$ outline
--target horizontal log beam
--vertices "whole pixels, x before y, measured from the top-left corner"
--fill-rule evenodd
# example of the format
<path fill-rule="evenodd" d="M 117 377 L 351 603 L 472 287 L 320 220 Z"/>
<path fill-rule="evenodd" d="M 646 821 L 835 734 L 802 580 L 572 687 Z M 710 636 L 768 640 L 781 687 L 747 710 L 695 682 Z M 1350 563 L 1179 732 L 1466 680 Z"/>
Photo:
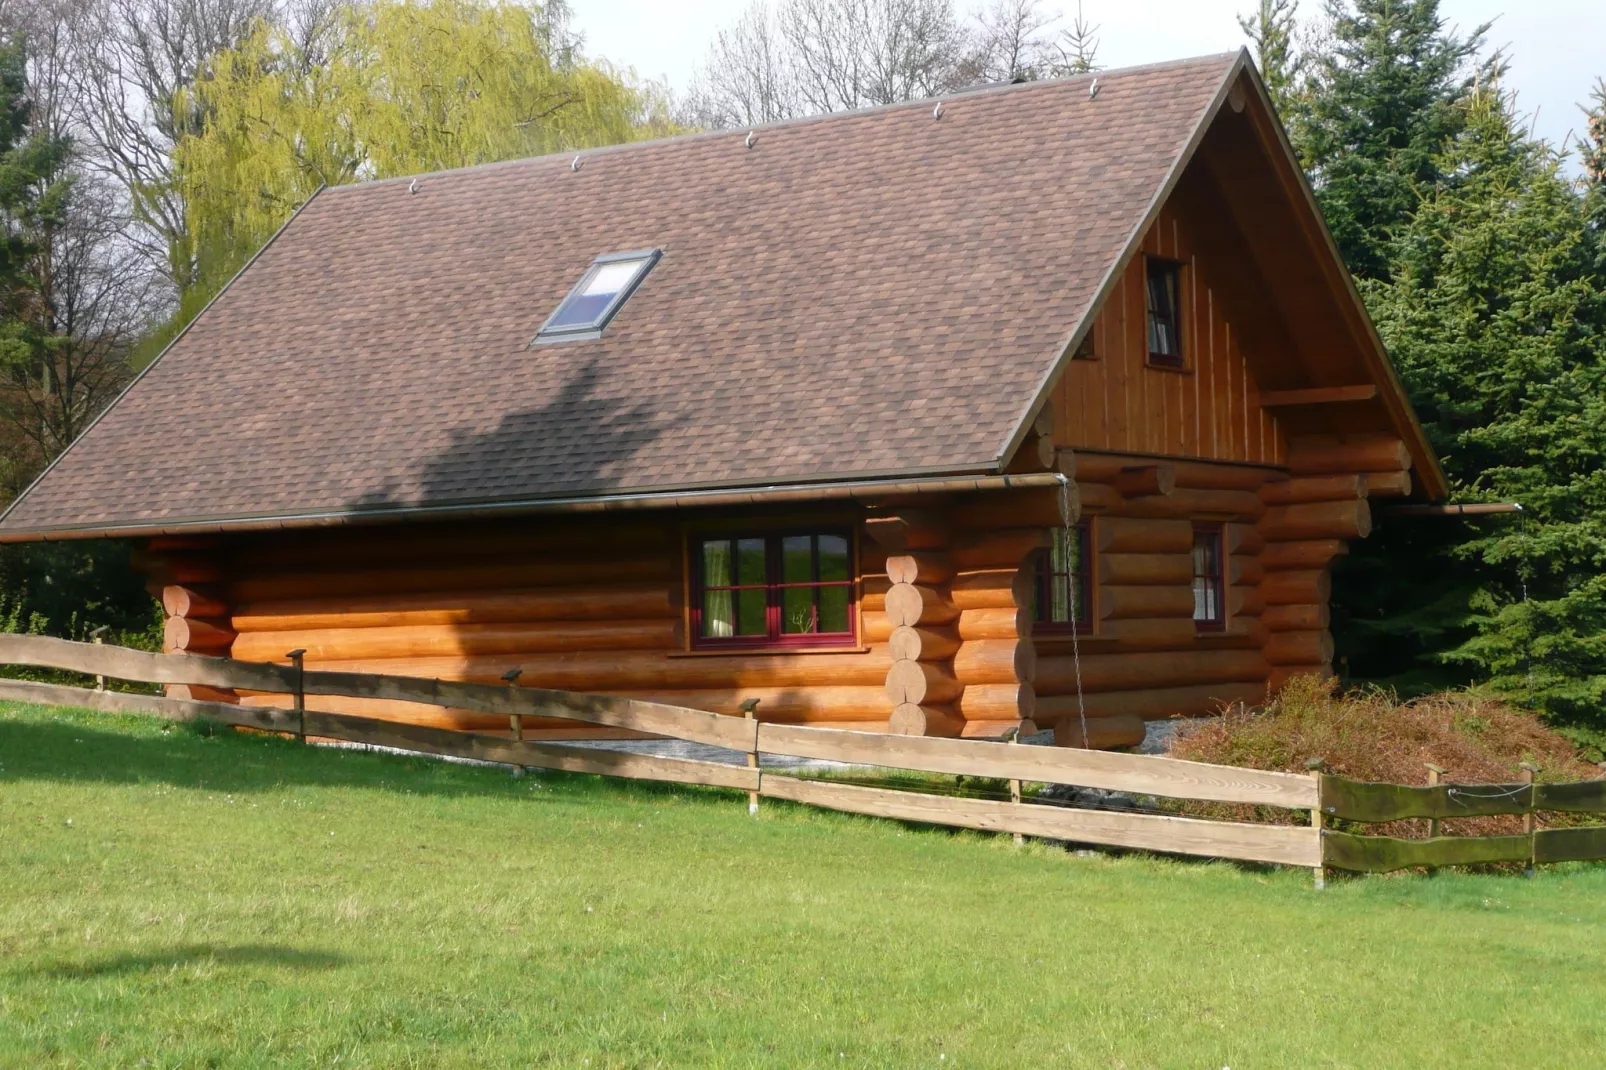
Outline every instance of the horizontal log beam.
<path fill-rule="evenodd" d="M 233 656 L 246 661 L 280 661 L 290 649 L 303 648 L 309 661 L 319 661 L 555 653 L 566 652 L 644 650 L 670 651 L 682 648 L 682 625 L 678 619 L 475 624 L 436 624 L 249 632 L 241 633 L 233 644 Z"/>
<path fill-rule="evenodd" d="M 230 621 L 240 633 L 301 629 L 374 627 L 679 618 L 678 584 L 655 583 L 594 586 L 585 585 L 503 590 L 454 590 L 345 597 L 325 596 L 289 599 L 268 599 L 237 605 Z"/>
<path fill-rule="evenodd" d="M 169 617 L 164 624 L 164 647 L 166 651 L 217 654 L 227 653 L 236 636 L 236 632 L 221 621 L 211 621 L 181 617 Z"/>
<path fill-rule="evenodd" d="M 1145 721 L 1129 714 L 1087 719 L 1072 716 L 1060 719 L 1053 726 L 1055 747 L 1099 750 L 1137 746 L 1142 743 L 1147 733 Z"/>
<path fill-rule="evenodd" d="M 1299 477 L 1266 484 L 1260 492 L 1261 498 L 1269 505 L 1284 505 L 1331 501 L 1351 501 L 1368 497 L 1371 477 L 1365 474 L 1346 473 L 1334 475 Z"/>
<path fill-rule="evenodd" d="M 175 584 L 162 588 L 161 600 L 164 610 L 169 616 L 195 618 L 225 618 L 228 614 L 228 605 L 213 593 L 204 592 L 195 588 Z"/>
<path fill-rule="evenodd" d="M 925 628 L 901 626 L 892 631 L 888 639 L 888 652 L 894 661 L 904 660 L 936 662 L 951 659 L 960 648 L 961 642 L 957 630 L 951 626 L 940 628 Z"/>
<path fill-rule="evenodd" d="M 1152 720 L 1213 715 L 1235 704 L 1258 708 L 1267 702 L 1268 692 L 1263 682 L 1229 683 L 1154 688 L 1086 694 L 1079 703 L 1076 695 L 1039 696 L 1038 701 L 1038 718 L 1043 723 L 1063 724 L 1067 719 L 1078 719 L 1082 716 L 1095 719 L 1132 715 L 1143 720 Z"/>
<path fill-rule="evenodd" d="M 1258 554 L 1262 564 L 1268 572 L 1275 570 L 1324 570 L 1335 558 L 1349 553 L 1347 540 L 1330 538 L 1267 544 Z"/>
<path fill-rule="evenodd" d="M 1114 487 L 1119 494 L 1128 499 L 1170 495 L 1176 490 L 1176 474 L 1173 466 L 1165 464 L 1123 467 L 1114 479 Z"/>
<path fill-rule="evenodd" d="M 943 590 L 925 585 L 900 583 L 892 586 L 885 595 L 884 610 L 887 619 L 894 627 L 935 626 L 950 624 L 960 617 L 960 608 Z"/>
<path fill-rule="evenodd" d="M 1273 409 L 1370 401 L 1379 397 L 1375 383 L 1349 386 L 1325 387 L 1263 392 L 1260 396 L 1260 405 L 1264 408 Z"/>
<path fill-rule="evenodd" d="M 1291 440 L 1287 468 L 1296 475 L 1312 475 L 1342 473 L 1403 472 L 1411 467 L 1409 450 L 1399 438 L 1386 434 L 1367 434 L 1341 439 L 1335 436 L 1312 436 L 1298 437 Z"/>
<path fill-rule="evenodd" d="M 951 738 L 959 737 L 965 724 L 964 719 L 948 706 L 924 705 L 904 703 L 895 706 L 888 722 L 887 732 L 894 735 Z"/>
<path fill-rule="evenodd" d="M 1103 553 L 1096 555 L 1097 578 L 1101 585 L 1190 585 L 1193 577 L 1193 561 L 1190 553 L 1148 554 Z"/>
<path fill-rule="evenodd" d="M 1268 542 L 1365 538 L 1372 530 L 1370 507 L 1365 500 L 1326 501 L 1275 507 L 1268 511 L 1256 526 Z"/>
<path fill-rule="evenodd" d="M 1100 517 L 1093 524 L 1095 546 L 1099 553 L 1162 554 L 1172 553 L 1191 554 L 1193 539 L 1193 527 L 1190 521 L 1183 519 L 1150 519 L 1119 517 Z"/>
<path fill-rule="evenodd" d="M 895 661 L 886 672 L 884 688 L 887 697 L 894 706 L 905 703 L 920 705 L 937 705 L 950 703 L 959 698 L 963 690 L 963 686 L 947 665 L 913 661 Z"/>
<path fill-rule="evenodd" d="M 1081 689 L 1085 692 L 1164 688 L 1195 684 L 1264 681 L 1269 670 L 1268 664 L 1257 650 L 1196 650 L 1190 651 L 1113 654 L 1084 654 L 1080 659 Z M 1041 695 L 1075 694 L 1077 688 L 1077 659 L 1058 656 L 1039 658 L 1035 686 Z"/>

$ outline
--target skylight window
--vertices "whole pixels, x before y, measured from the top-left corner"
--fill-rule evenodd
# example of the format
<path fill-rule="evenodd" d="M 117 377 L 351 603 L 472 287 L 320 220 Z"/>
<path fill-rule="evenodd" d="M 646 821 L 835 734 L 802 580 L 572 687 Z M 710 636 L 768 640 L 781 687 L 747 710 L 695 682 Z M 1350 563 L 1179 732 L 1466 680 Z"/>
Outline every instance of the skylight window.
<path fill-rule="evenodd" d="M 600 255 L 538 332 L 535 342 L 545 342 L 599 337 L 602 331 L 661 255 L 659 250 Z"/>

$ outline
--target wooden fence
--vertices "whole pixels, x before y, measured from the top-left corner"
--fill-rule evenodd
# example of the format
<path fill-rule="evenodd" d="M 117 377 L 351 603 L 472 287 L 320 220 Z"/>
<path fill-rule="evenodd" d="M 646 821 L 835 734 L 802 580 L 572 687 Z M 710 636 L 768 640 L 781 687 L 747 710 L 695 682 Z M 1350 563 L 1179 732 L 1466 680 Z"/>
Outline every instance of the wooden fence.
<path fill-rule="evenodd" d="M 292 695 L 293 709 L 206 702 L 19 680 L 0 680 L 0 698 L 122 712 L 135 712 L 520 766 L 729 788 L 820 807 L 887 818 L 1133 849 L 1307 867 L 1320 877 L 1325 867 L 1375 871 L 1406 867 L 1500 861 L 1555 861 L 1606 857 L 1606 827 L 1537 830 L 1510 837 L 1438 837 L 1417 841 L 1355 835 L 1321 827 L 1328 817 L 1360 822 L 1552 810 L 1606 813 L 1606 783 L 1404 787 L 1353 782 L 1332 776 L 1263 771 L 1134 754 L 859 732 L 772 723 L 608 696 L 362 673 L 307 671 L 291 666 L 180 654 L 160 654 L 33 636 L 0 635 L 0 664 L 41 667 L 151 684 L 185 684 Z M 1020 796 L 1022 782 L 1061 784 L 1171 798 L 1276 807 L 1312 813 L 1308 826 L 1237 822 L 1043 804 Z M 1010 781 L 1011 801 L 963 798 L 784 775 L 758 768 L 762 754 Z M 522 717 L 557 717 L 720 747 L 750 756 L 747 766 L 518 739 Z M 304 709 L 306 697 L 317 695 L 393 699 L 509 716 L 509 736 L 450 730 Z"/>

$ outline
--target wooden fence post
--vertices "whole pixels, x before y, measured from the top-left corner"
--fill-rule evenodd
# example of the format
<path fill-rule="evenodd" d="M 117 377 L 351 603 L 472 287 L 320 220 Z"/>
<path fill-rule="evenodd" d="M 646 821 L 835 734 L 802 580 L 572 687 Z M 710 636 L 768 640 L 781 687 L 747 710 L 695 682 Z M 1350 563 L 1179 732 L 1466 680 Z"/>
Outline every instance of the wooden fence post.
<path fill-rule="evenodd" d="M 108 629 L 110 625 L 103 625 L 94 629 L 90 634 L 92 643 L 97 646 L 103 645 L 103 635 Z M 98 673 L 95 677 L 95 691 L 106 691 L 106 677 Z"/>
<path fill-rule="evenodd" d="M 305 723 L 304 664 L 305 648 L 299 648 L 286 653 L 295 670 L 295 678 L 293 698 L 294 703 L 293 707 L 297 717 L 297 730 L 296 734 L 298 741 L 304 744 L 306 740 Z"/>
<path fill-rule="evenodd" d="M 1523 776 L 1523 782 L 1529 786 L 1528 805 L 1523 817 L 1524 825 L 1524 832 L 1528 838 L 1529 854 L 1523 875 L 1530 877 L 1535 874 L 1535 826 L 1534 795 L 1532 788 L 1538 767 L 1530 763 L 1524 761 L 1520 766 Z"/>
<path fill-rule="evenodd" d="M 510 728 L 513 741 L 519 742 L 523 741 L 522 728 L 522 715 L 516 712 L 509 715 Z M 522 673 L 522 669 L 517 667 L 510 670 L 501 677 L 512 689 L 516 688 L 516 681 Z"/>
<path fill-rule="evenodd" d="M 747 720 L 756 720 L 756 710 L 762 699 L 757 698 L 752 698 L 743 701 L 739 706 Z M 756 790 L 749 790 L 749 814 L 756 816 L 758 809 L 760 792 Z M 755 742 L 754 749 L 747 754 L 747 767 L 756 770 L 759 766 L 755 735 Z"/>
<path fill-rule="evenodd" d="M 1020 804 L 1022 800 L 1022 780 L 1012 778 L 1009 782 L 1011 801 L 1015 804 Z M 1013 735 L 1009 742 L 1012 747 L 1020 745 L 1019 736 L 1019 726 L 1013 730 Z M 1017 831 L 1014 835 L 1014 843 L 1019 846 L 1024 844 L 1024 835 Z"/>
<path fill-rule="evenodd" d="M 1441 781 L 1441 777 L 1447 770 L 1432 763 L 1425 763 L 1423 763 L 1428 771 L 1427 782 L 1429 786 L 1437 786 Z M 1429 818 L 1429 830 L 1428 835 L 1430 839 L 1438 837 L 1440 833 L 1440 823 L 1438 818 Z"/>
<path fill-rule="evenodd" d="M 1323 774 L 1320 769 L 1325 760 L 1318 758 L 1307 760 L 1306 768 L 1310 770 L 1317 782 L 1317 802 L 1310 812 L 1310 823 L 1316 835 L 1319 860 L 1324 850 L 1323 845 L 1324 814 L 1321 807 Z M 1325 866 L 1319 861 L 1313 869 L 1314 890 L 1319 891 L 1325 890 L 1326 881 Z"/>

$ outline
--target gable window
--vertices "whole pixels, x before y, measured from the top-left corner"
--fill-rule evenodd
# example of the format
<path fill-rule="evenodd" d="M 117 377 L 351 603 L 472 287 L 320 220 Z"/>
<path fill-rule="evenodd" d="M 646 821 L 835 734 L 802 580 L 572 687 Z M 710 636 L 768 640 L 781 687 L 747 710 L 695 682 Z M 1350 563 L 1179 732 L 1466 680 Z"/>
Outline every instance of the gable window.
<path fill-rule="evenodd" d="M 661 256 L 658 250 L 600 255 L 540 329 L 535 339 L 537 343 L 599 337 L 602 331 Z"/>
<path fill-rule="evenodd" d="M 1194 620 L 1199 631 L 1221 630 L 1225 627 L 1224 584 L 1224 561 L 1222 551 L 1222 530 L 1220 525 L 1195 525 L 1193 542 L 1193 572 Z"/>
<path fill-rule="evenodd" d="M 1181 323 L 1182 264 L 1148 257 L 1146 264 L 1147 328 L 1149 364 L 1180 369 L 1184 364 Z"/>
<path fill-rule="evenodd" d="M 1091 578 L 1088 530 L 1084 523 L 1069 530 L 1062 528 L 1052 529 L 1052 545 L 1038 554 L 1036 569 L 1036 602 L 1034 619 L 1044 631 L 1069 630 L 1074 620 L 1079 631 L 1088 632 L 1091 607 L 1089 595 Z"/>
<path fill-rule="evenodd" d="M 693 646 L 698 648 L 849 645 L 855 641 L 854 580 L 850 535 L 839 530 L 801 533 L 733 534 L 696 538 L 692 545 L 693 584 L 692 615 Z"/>

